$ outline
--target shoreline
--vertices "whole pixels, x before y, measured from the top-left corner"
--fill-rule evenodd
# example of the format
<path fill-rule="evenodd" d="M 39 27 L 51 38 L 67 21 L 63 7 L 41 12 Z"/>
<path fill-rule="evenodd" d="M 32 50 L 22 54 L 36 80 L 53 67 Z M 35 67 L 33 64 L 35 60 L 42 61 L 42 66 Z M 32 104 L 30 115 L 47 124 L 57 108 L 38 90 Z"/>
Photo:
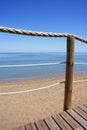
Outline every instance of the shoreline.
<path fill-rule="evenodd" d="M 11 79 L 7 79 L 3 80 L 5 79 L 0 79 L 0 83 L 5 83 L 12 82 L 16 82 L 29 81 L 42 80 L 52 78 L 58 78 L 66 76 L 63 74 L 57 76 L 55 76 L 57 75 L 53 76 L 48 77 L 50 76 L 43 77 L 45 76 L 41 77 L 39 77 L 35 78 L 37 77 L 31 78 L 19 78 Z"/>
<path fill-rule="evenodd" d="M 51 88 L 46 89 L 28 93 L 15 94 L 11 95 L 0 95 L 0 129 L 2 130 L 6 129 L 7 130 L 23 125 L 36 120 L 44 118 L 51 115 L 56 114 L 63 111 L 64 95 L 64 84 L 59 84 L 61 85 L 57 85 Z M 40 87 L 48 86 L 49 85 L 54 84 L 57 82 L 63 81 L 65 80 L 64 77 L 60 76 L 62 77 L 50 78 L 48 78 L 36 80 L 28 80 L 9 82 L 0 83 L 0 92 L 6 92 L 27 90 L 32 88 L 33 89 Z M 73 107 L 85 103 L 87 103 L 87 82 L 83 82 L 81 83 L 77 83 L 73 84 L 73 92 L 72 103 Z M 82 74 L 84 75 L 74 75 L 74 80 L 80 80 L 87 79 L 87 74 Z"/>
<path fill-rule="evenodd" d="M 4 79 L 6 80 L 0 79 L 0 83 L 6 83 L 17 82 L 30 81 L 35 81 L 49 79 L 50 79 L 54 78 L 52 79 L 56 78 L 54 79 L 58 78 L 61 79 L 59 78 L 64 78 L 65 76 L 65 74 L 63 74 L 56 76 L 57 75 L 53 76 L 48 77 L 50 76 L 45 77 L 41 77 L 33 78 L 24 78 L 10 79 Z M 86 76 L 87 74 L 87 73 L 83 74 L 85 73 L 79 74 L 81 73 L 75 73 L 74 75 L 73 73 L 73 78 L 79 76 Z"/>

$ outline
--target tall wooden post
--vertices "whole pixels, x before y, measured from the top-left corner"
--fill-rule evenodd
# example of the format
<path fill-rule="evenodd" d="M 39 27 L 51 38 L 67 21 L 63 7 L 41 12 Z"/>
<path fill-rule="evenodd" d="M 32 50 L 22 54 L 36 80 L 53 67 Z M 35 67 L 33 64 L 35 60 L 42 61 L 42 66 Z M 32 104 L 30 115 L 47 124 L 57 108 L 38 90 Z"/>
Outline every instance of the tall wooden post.
<path fill-rule="evenodd" d="M 67 110 L 72 108 L 72 90 L 73 76 L 74 61 L 74 37 L 70 36 L 68 37 L 67 38 L 67 56 L 66 67 L 66 71 L 65 84 L 65 88 L 64 103 L 64 110 Z"/>

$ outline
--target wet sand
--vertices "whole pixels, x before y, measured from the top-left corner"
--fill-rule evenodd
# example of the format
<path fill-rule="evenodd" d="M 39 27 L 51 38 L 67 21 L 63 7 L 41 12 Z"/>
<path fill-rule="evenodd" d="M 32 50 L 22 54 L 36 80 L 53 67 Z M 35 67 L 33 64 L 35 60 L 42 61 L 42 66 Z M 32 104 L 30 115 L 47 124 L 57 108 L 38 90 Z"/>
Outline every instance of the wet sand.
<path fill-rule="evenodd" d="M 15 127 L 26 124 L 33 121 L 46 117 L 53 114 L 58 113 L 63 111 L 64 95 L 64 82 L 63 84 L 57 85 L 53 87 L 46 89 L 33 92 L 22 93 L 18 94 L 6 95 L 0 95 L 0 130 L 9 130 Z M 55 78 L 49 78 L 37 80 L 31 80 L 10 82 L 0 83 L 0 93 L 3 92 L 11 92 L 27 90 L 31 89 L 35 89 L 40 87 L 44 87 L 49 85 L 54 84 L 58 82 L 66 80 L 63 78 L 65 77 L 59 77 Z M 82 82 L 78 83 L 74 83 L 73 86 L 73 92 L 72 105 L 73 107 L 78 105 L 80 104 L 87 103 L 87 82 Z M 87 75 L 86 74 L 84 75 L 74 76 L 74 80 L 80 80 L 87 79 Z"/>

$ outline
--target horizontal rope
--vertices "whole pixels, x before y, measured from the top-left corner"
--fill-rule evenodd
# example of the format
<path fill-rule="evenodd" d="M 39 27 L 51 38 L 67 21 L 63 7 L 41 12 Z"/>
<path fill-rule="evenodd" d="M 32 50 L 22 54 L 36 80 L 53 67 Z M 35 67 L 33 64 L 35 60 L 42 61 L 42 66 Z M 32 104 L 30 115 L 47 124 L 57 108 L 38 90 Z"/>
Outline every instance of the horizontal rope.
<path fill-rule="evenodd" d="M 77 64 L 82 65 L 87 65 L 87 63 L 83 63 L 78 62 L 74 63 L 76 64 L 79 65 Z"/>
<path fill-rule="evenodd" d="M 4 68 L 17 67 L 27 67 L 40 66 L 45 66 L 52 65 L 63 64 L 67 62 L 56 62 L 54 63 L 48 63 L 36 64 L 27 64 L 15 65 L 0 65 L 0 68 Z"/>
<path fill-rule="evenodd" d="M 83 80 L 78 80 L 72 82 L 75 83 L 87 82 L 87 79 Z"/>
<path fill-rule="evenodd" d="M 23 30 L 12 28 L 11 28 L 0 26 L 0 32 L 12 33 L 13 34 L 18 34 L 32 36 L 36 36 L 49 37 L 70 37 L 71 36 L 78 40 L 82 42 L 87 43 L 87 40 L 73 34 L 65 33 L 55 33 L 43 32 L 31 31 L 27 30 Z"/>
<path fill-rule="evenodd" d="M 0 65 L 0 68 L 6 68 L 19 67 L 28 67 L 39 66 L 43 66 L 54 65 L 61 64 L 65 64 L 67 62 L 57 62 L 53 63 L 48 63 L 36 64 L 26 64 L 14 65 Z M 78 66 L 78 64 L 83 65 L 87 65 L 87 63 L 83 63 L 77 62 L 73 64 L 77 64 Z"/>
<path fill-rule="evenodd" d="M 25 90 L 23 91 L 9 92 L 0 93 L 0 95 L 9 95 L 18 94 L 31 92 L 35 92 L 35 91 L 47 89 L 55 86 L 66 82 L 64 81 L 60 81 L 62 82 L 58 82 L 54 84 L 47 86 L 34 89 Z M 87 82 L 87 78 L 86 80 L 77 80 L 72 82 L 74 83 L 78 83 L 81 82 L 79 83 L 83 82 Z"/>
<path fill-rule="evenodd" d="M 22 91 L 12 92 L 0 93 L 0 95 L 6 95 L 19 94 L 23 93 L 32 92 L 40 90 L 47 89 L 53 87 L 62 83 L 64 82 L 57 82 L 57 83 L 47 86 L 38 88 L 36 89 L 31 89 Z"/>

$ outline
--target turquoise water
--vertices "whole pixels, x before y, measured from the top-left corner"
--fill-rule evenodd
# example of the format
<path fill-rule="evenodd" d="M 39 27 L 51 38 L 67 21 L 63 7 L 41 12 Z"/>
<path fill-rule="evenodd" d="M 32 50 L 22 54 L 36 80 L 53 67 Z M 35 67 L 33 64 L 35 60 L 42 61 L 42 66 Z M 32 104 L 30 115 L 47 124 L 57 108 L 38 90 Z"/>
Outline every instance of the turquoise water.
<path fill-rule="evenodd" d="M 0 82 L 11 81 L 19 80 L 36 79 L 52 77 L 62 76 L 65 75 L 65 68 L 66 68 L 65 64 L 60 64 L 62 65 L 57 65 L 43 66 L 27 67 L 22 67 L 6 68 L 0 68 Z M 55 53 L 0 53 L 0 65 L 9 65 L 32 64 L 46 63 L 57 62 L 65 62 L 66 60 L 66 53 L 61 53 L 57 52 Z M 74 68 L 74 73 L 77 74 L 87 74 L 87 65 L 75 65 Z M 87 53 L 75 53 L 75 62 L 82 62 L 80 63 L 84 62 L 87 63 Z"/>

